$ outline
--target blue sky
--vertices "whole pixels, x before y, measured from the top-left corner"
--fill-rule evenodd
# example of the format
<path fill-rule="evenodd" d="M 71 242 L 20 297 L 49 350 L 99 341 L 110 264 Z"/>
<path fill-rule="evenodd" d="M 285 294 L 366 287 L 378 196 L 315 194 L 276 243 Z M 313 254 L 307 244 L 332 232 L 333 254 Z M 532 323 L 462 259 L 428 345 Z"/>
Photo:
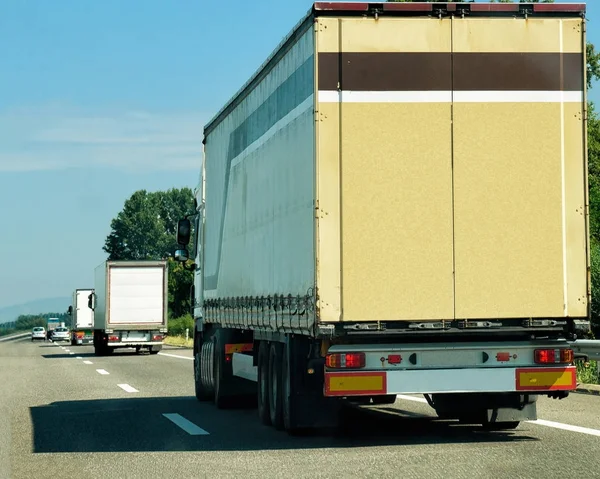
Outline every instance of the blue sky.
<path fill-rule="evenodd" d="M 247 79 L 311 6 L 310 0 L 261 0 L 257 2 L 230 0 L 219 5 L 202 0 L 179 0 L 175 3 L 156 0 L 113 0 L 93 1 L 71 0 L 18 0 L 0 4 L 0 172 L 0 245 L 3 257 L 0 273 L 0 307 L 46 297 L 68 296 L 74 288 L 93 286 L 93 268 L 105 259 L 102 247 L 113 217 L 119 212 L 126 198 L 139 189 L 155 190 L 197 185 L 203 125 Z M 600 47 L 600 2 L 588 2 L 588 37 Z M 590 97 L 600 102 L 600 85 Z"/>

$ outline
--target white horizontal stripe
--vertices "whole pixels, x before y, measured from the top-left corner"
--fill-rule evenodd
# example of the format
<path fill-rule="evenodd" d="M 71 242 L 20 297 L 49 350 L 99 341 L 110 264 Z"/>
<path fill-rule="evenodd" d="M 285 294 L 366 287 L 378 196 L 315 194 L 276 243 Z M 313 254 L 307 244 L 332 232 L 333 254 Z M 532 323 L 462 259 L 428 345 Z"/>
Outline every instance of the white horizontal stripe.
<path fill-rule="evenodd" d="M 82 358 L 83 357 L 77 356 L 76 359 L 81 360 Z"/>
<path fill-rule="evenodd" d="M 580 91 L 454 91 L 377 91 L 319 91 L 318 98 L 321 103 L 337 103 L 341 101 L 345 103 L 471 103 L 484 103 L 582 103 L 584 94 Z"/>
<path fill-rule="evenodd" d="M 209 433 L 195 424 L 178 414 L 174 413 L 163 414 L 164 418 L 165 417 L 171 421 L 186 432 L 191 435 L 209 435 Z"/>
<path fill-rule="evenodd" d="M 328 103 L 337 103 L 341 102 L 356 103 L 425 103 L 429 102 L 442 103 L 449 103 L 452 99 L 452 91 L 341 91 L 319 91 L 319 102 Z"/>
<path fill-rule="evenodd" d="M 178 355 L 177 355 L 166 353 L 159 352 L 158 354 L 164 356 L 165 356 L 182 359 L 191 360 L 193 361 L 194 358 L 193 357 L 189 357 Z"/>
<path fill-rule="evenodd" d="M 94 363 L 88 360 L 82 362 L 85 363 L 83 364 L 90 365 Z"/>
<path fill-rule="evenodd" d="M 109 375 L 109 372 L 105 371 L 107 370 L 102 369 L 98 369 L 96 370 L 99 374 L 104 375 Z"/>
<path fill-rule="evenodd" d="M 581 433 L 600 437 L 600 430 L 583 427 L 577 426 L 539 419 L 537 420 L 527 421 L 527 422 L 538 425 L 545 426 L 568 431 Z"/>
<path fill-rule="evenodd" d="M 138 390 L 127 384 L 118 384 L 119 387 L 125 391 L 129 393 L 134 393 L 139 392 Z"/>

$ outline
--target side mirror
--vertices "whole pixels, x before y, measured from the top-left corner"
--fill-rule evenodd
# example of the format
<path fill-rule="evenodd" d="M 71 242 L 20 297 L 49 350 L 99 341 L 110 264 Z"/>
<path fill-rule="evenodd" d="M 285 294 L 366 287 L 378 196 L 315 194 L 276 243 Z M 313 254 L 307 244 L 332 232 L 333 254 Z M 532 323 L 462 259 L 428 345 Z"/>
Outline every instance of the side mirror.
<path fill-rule="evenodd" d="M 176 261 L 181 262 L 185 262 L 189 260 L 189 253 L 187 249 L 183 248 L 184 249 L 179 249 L 175 251 L 175 255 L 174 256 Z"/>
<path fill-rule="evenodd" d="M 177 228 L 176 240 L 179 245 L 186 246 L 189 244 L 191 236 L 191 223 L 189 219 L 185 218 L 178 221 Z"/>
<path fill-rule="evenodd" d="M 95 310 L 95 295 L 96 294 L 92 293 L 88 296 L 88 308 L 92 310 Z"/>
<path fill-rule="evenodd" d="M 73 309 L 71 305 L 68 308 L 67 313 L 68 315 L 72 315 Z"/>

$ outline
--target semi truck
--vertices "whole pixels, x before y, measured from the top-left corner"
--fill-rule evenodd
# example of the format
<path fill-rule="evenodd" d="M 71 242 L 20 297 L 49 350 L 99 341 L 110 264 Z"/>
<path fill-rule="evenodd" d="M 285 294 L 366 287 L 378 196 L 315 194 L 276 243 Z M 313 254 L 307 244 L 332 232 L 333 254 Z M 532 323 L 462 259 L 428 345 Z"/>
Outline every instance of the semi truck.
<path fill-rule="evenodd" d="M 113 353 L 116 348 L 135 348 L 138 353 L 142 350 L 146 350 L 151 354 L 157 354 L 162 348 L 167 331 L 168 315 L 168 276 L 167 261 L 105 261 L 95 269 L 95 286 L 88 303 L 88 307 L 93 310 L 93 343 L 96 355 L 101 356 Z"/>
<path fill-rule="evenodd" d="M 537 419 L 537 397 L 565 398 L 577 385 L 570 341 L 590 328 L 590 289 L 586 131 L 585 6 L 580 4 L 381 3 L 317 2 L 247 82 L 204 128 L 203 155 L 194 211 L 178 222 L 176 259 L 194 272 L 194 381 L 197 400 L 213 400 L 217 407 L 232 407 L 255 395 L 261 422 L 292 433 L 307 428 L 337 426 L 343 403 L 392 404 L 399 394 L 423 394 L 438 416 L 495 429 L 513 429 L 522 421 Z"/>
<path fill-rule="evenodd" d="M 88 306 L 89 297 L 93 293 L 93 289 L 76 289 L 72 295 L 72 303 L 68 308 L 67 313 L 71 319 L 70 325 L 71 333 L 71 345 L 80 345 L 93 342 L 93 312 Z"/>

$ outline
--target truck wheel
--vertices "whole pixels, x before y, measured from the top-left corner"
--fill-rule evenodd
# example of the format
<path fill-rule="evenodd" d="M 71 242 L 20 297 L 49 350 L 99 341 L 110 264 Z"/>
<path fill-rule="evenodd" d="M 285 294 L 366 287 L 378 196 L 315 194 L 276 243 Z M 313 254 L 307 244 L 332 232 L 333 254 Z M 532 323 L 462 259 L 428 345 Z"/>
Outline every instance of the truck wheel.
<path fill-rule="evenodd" d="M 230 394 L 231 386 L 233 377 L 231 369 L 231 364 L 226 364 L 225 351 L 225 345 L 229 337 L 229 332 L 222 329 L 218 329 L 213 337 L 214 344 L 213 353 L 213 374 L 214 396 L 214 402 L 218 409 L 222 409 L 234 407 L 237 397 Z"/>
<path fill-rule="evenodd" d="M 98 344 L 94 346 L 94 351 L 96 356 L 105 356 L 106 354 L 106 349 L 100 344 Z"/>
<path fill-rule="evenodd" d="M 269 356 L 269 408 L 271 424 L 278 430 L 283 430 L 283 399 L 282 389 L 283 391 L 282 376 L 283 344 L 275 342 L 271 344 Z"/>
<path fill-rule="evenodd" d="M 262 424 L 269 426 L 271 423 L 269 408 L 269 344 L 265 341 L 260 341 L 258 348 L 258 364 L 257 371 L 258 375 L 257 388 L 258 415 Z"/>
<path fill-rule="evenodd" d="M 515 429 L 519 426 L 520 422 L 518 421 L 508 421 L 506 422 L 484 422 L 482 425 L 485 430 L 489 431 L 493 431 L 510 430 Z"/>
<path fill-rule="evenodd" d="M 283 422 L 285 430 L 291 435 L 295 435 L 301 431 L 296 427 L 294 405 L 292 398 L 293 389 L 292 386 L 292 382 L 291 365 L 288 357 L 290 353 L 288 350 L 289 346 L 284 344 L 282 363 L 282 382 L 283 390 L 282 388 L 283 411 Z"/>
<path fill-rule="evenodd" d="M 194 377 L 195 395 L 198 401 L 206 401 L 212 398 L 211 390 L 204 385 L 202 378 L 202 370 L 204 366 L 202 359 L 203 344 L 201 335 L 196 335 L 194 343 Z"/>
<path fill-rule="evenodd" d="M 373 396 L 372 399 L 372 404 L 375 405 L 385 405 L 394 404 L 396 400 L 397 395 L 382 395 L 380 396 Z"/>
<path fill-rule="evenodd" d="M 158 354 L 162 349 L 162 345 L 153 345 L 155 346 L 150 346 L 149 350 L 150 354 Z"/>

